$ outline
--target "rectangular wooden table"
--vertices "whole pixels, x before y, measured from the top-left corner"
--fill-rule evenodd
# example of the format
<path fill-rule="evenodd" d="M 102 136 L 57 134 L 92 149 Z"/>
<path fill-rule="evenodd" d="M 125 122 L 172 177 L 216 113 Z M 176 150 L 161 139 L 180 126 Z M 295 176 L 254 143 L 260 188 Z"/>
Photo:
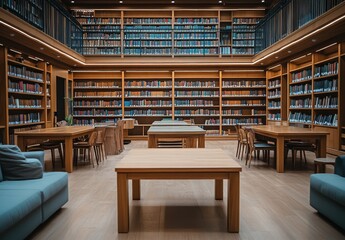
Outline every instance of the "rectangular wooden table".
<path fill-rule="evenodd" d="M 199 148 L 205 148 L 205 137 L 206 131 L 198 126 L 192 125 L 187 125 L 185 126 L 152 126 L 147 130 L 148 138 L 148 148 L 157 148 L 159 139 L 173 138 L 174 139 L 180 138 L 181 139 L 186 139 L 186 148 L 192 148 L 197 146 Z"/>
<path fill-rule="evenodd" d="M 317 147 L 318 151 L 317 153 L 317 157 L 326 157 L 327 138 L 328 132 L 322 131 L 316 129 L 310 128 L 304 128 L 287 126 L 262 125 L 264 126 L 253 126 L 252 128 L 256 134 L 264 136 L 275 139 L 276 143 L 277 158 L 276 161 L 276 170 L 280 173 L 284 172 L 284 141 L 291 139 L 303 139 L 316 140 Z"/>
<path fill-rule="evenodd" d="M 163 121 L 154 121 L 152 124 L 152 126 L 182 126 L 191 125 L 187 123 L 188 122 L 180 121 L 169 120 L 165 120 Z"/>
<path fill-rule="evenodd" d="M 132 191 L 133 200 L 140 200 L 140 179 L 215 179 L 215 200 L 223 200 L 223 179 L 228 179 L 227 216 L 227 226 L 228 232 L 239 232 L 239 213 L 240 191 L 240 177 L 241 166 L 235 161 L 225 154 L 224 150 L 218 149 L 136 149 L 129 151 L 127 155 L 117 164 L 115 170 L 117 173 L 117 201 L 118 223 L 118 233 L 125 233 L 129 231 L 129 207 L 128 180 L 132 180 Z"/>
<path fill-rule="evenodd" d="M 17 136 L 17 144 L 23 152 L 25 151 L 27 144 L 27 140 L 35 139 L 44 141 L 48 139 L 53 140 L 64 140 L 65 144 L 65 150 L 64 154 L 65 160 L 65 169 L 68 173 L 73 171 L 73 139 L 86 135 L 90 134 L 94 129 L 94 127 L 88 126 L 64 126 L 66 127 L 46 128 L 38 129 L 20 132 L 15 133 Z"/>

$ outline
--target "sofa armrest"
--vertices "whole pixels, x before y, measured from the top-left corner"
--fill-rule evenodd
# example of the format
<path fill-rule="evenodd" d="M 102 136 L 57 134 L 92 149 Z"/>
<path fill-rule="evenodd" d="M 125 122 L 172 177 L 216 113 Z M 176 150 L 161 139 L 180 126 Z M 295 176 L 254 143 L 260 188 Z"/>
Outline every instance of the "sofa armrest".
<path fill-rule="evenodd" d="M 335 174 L 339 175 L 343 177 L 345 177 L 345 155 L 341 155 L 336 158 L 335 167 Z"/>
<path fill-rule="evenodd" d="M 25 157 L 28 158 L 33 158 L 37 159 L 41 162 L 43 170 L 44 172 L 44 151 L 34 151 L 30 152 L 22 152 Z"/>

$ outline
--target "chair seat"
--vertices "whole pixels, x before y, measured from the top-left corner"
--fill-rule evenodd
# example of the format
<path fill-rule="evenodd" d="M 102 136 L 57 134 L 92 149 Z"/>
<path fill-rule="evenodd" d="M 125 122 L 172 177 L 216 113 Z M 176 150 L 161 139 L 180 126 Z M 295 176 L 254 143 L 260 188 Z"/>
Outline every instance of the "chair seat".
<path fill-rule="evenodd" d="M 262 142 L 258 143 L 254 143 L 255 148 L 272 148 L 273 149 L 274 148 L 275 150 L 275 145 L 270 144 Z"/>

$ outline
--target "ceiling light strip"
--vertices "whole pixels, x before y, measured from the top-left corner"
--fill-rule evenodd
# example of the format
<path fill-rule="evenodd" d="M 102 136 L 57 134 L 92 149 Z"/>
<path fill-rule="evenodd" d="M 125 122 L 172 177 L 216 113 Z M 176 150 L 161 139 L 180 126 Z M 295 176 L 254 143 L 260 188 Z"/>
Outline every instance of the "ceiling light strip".
<path fill-rule="evenodd" d="M 328 48 L 337 44 L 337 42 L 336 42 L 332 44 L 331 44 L 320 49 L 316 50 L 316 52 L 319 52 Z"/>

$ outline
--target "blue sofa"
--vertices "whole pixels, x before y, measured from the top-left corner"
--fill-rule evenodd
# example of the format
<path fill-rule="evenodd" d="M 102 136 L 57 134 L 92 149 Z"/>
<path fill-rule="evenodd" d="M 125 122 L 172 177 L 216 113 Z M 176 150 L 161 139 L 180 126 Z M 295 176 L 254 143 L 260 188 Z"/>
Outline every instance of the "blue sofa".
<path fill-rule="evenodd" d="M 6 180 L 4 174 L 4 164 L 1 170 L 1 161 L 0 164 L 0 239 L 4 240 L 9 239 L 13 240 L 18 239 L 23 239 L 27 236 L 37 227 L 45 221 L 68 201 L 68 174 L 63 172 L 43 172 L 43 176 L 40 178 L 25 180 Z M 22 152 L 27 159 L 38 159 L 41 163 L 42 171 L 44 171 L 44 151 L 38 152 Z M 0 152 L 2 147 L 0 144 Z"/>
<path fill-rule="evenodd" d="M 325 216 L 336 224 L 344 230 L 345 230 L 345 154 L 344 156 L 340 156 L 336 157 L 335 170 L 334 174 L 312 174 L 310 178 L 310 205 L 316 209 L 320 213 Z"/>

